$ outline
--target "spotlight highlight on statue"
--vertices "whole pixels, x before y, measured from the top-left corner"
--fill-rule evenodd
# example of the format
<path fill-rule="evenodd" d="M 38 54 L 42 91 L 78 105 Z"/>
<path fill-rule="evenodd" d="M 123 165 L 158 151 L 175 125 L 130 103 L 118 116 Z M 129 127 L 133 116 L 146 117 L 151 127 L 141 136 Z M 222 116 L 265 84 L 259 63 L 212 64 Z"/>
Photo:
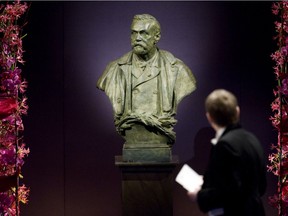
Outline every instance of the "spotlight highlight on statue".
<path fill-rule="evenodd" d="M 108 65 L 97 83 L 97 87 L 106 93 L 113 106 L 115 126 L 117 131 L 125 140 L 123 147 L 123 160 L 130 161 L 170 161 L 171 157 L 171 146 L 175 141 L 176 135 L 173 128 L 177 121 L 175 118 L 177 107 L 183 98 L 193 92 L 196 88 L 196 80 L 190 69 L 180 60 L 167 51 L 161 50 L 156 45 L 161 37 L 161 30 L 160 25 L 156 18 L 148 14 L 134 15 L 131 27 L 131 44 L 132 50 Z"/>

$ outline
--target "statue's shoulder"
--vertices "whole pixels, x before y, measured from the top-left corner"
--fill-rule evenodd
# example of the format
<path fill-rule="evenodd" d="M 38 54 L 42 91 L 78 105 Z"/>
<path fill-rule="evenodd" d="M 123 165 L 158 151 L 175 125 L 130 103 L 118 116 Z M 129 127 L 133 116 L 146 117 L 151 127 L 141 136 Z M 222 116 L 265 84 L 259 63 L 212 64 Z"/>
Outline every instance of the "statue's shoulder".
<path fill-rule="evenodd" d="M 107 66 L 106 69 L 107 70 L 115 69 L 115 67 L 119 67 L 119 65 L 129 64 L 131 61 L 132 56 L 132 52 L 131 51 L 123 55 L 119 58 L 110 62 Z"/>
<path fill-rule="evenodd" d="M 177 60 L 177 59 L 171 52 L 164 50 L 159 50 L 160 55 L 164 60 L 168 60 L 171 64 L 175 64 Z"/>
<path fill-rule="evenodd" d="M 171 65 L 175 65 L 181 67 L 185 66 L 184 62 L 176 57 L 170 52 L 165 50 L 159 50 L 161 56 L 166 60 L 168 60 Z"/>
<path fill-rule="evenodd" d="M 127 53 L 123 55 L 123 56 L 116 60 L 117 64 L 121 65 L 126 64 L 130 64 L 132 60 L 132 51 L 131 51 Z"/>

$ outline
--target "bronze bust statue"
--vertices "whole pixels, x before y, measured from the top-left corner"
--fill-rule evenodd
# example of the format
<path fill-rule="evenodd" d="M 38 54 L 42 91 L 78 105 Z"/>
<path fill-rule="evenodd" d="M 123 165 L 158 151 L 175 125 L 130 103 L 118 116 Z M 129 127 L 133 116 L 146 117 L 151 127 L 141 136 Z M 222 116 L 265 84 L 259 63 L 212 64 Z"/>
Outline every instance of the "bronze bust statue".
<path fill-rule="evenodd" d="M 152 16 L 148 14 L 134 15 L 131 27 L 131 42 L 132 50 L 109 64 L 97 83 L 97 87 L 105 92 L 111 102 L 113 107 L 115 124 L 117 131 L 126 141 L 123 148 L 123 159 L 131 161 L 168 161 L 171 155 L 171 146 L 175 141 L 176 135 L 172 128 L 176 122 L 175 118 L 177 107 L 181 100 L 195 90 L 196 86 L 196 81 L 190 69 L 180 60 L 175 57 L 169 52 L 159 49 L 156 45 L 161 37 L 161 31 L 159 22 Z"/>

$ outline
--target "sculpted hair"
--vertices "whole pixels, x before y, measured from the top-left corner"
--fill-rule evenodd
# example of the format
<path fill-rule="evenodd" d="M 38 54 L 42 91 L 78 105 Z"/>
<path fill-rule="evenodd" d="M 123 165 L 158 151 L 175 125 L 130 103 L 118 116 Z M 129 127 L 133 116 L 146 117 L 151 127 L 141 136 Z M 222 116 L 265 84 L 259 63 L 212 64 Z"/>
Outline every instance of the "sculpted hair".
<path fill-rule="evenodd" d="M 217 89 L 210 93 L 206 99 L 205 104 L 206 112 L 208 112 L 213 120 L 220 126 L 226 126 L 228 125 L 237 123 L 239 121 L 239 117 L 237 111 L 238 104 L 237 99 L 232 93 L 226 90 L 222 89 Z"/>
<path fill-rule="evenodd" d="M 143 20 L 152 21 L 152 24 L 155 29 L 155 31 L 159 33 L 161 32 L 161 28 L 160 24 L 157 19 L 153 16 L 149 14 L 137 14 L 139 15 L 135 15 L 133 18 L 132 24 L 135 21 Z"/>

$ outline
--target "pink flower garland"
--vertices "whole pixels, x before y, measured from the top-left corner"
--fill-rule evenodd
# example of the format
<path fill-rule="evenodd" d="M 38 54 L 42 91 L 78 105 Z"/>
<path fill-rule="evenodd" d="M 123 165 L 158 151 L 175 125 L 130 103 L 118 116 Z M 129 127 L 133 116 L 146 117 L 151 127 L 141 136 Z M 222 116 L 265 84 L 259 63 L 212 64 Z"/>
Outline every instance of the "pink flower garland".
<path fill-rule="evenodd" d="M 271 57 L 275 64 L 273 68 L 278 83 L 277 87 L 273 92 L 275 96 L 275 100 L 271 104 L 271 108 L 274 115 L 270 117 L 272 124 L 276 129 L 278 133 L 278 140 L 277 145 L 272 144 L 271 148 L 274 152 L 269 155 L 269 164 L 267 167 L 268 171 L 271 172 L 278 177 L 278 190 L 276 195 L 269 197 L 269 203 L 278 209 L 278 216 L 288 216 L 288 75 L 287 71 L 288 53 L 288 1 L 279 1 L 272 4 L 272 13 L 275 15 L 280 17 L 280 21 L 275 21 L 275 26 L 277 34 L 275 38 L 277 41 L 277 46 L 280 48 L 272 54 Z"/>
<path fill-rule="evenodd" d="M 24 128 L 21 116 L 28 113 L 27 98 L 25 97 L 25 93 L 27 86 L 27 82 L 23 80 L 21 75 L 22 71 L 19 67 L 19 64 L 24 65 L 23 55 L 22 38 L 23 40 L 22 32 L 23 26 L 18 25 L 23 21 L 22 16 L 24 15 L 28 8 L 27 4 L 19 1 L 14 2 L 9 2 L 5 5 L 0 5 L 0 79 L 0 177 L 4 179 L 7 177 L 16 176 L 17 179 L 22 178 L 21 169 L 24 163 L 24 159 L 29 153 L 29 148 L 26 148 L 21 135 L 24 129 Z M 7 216 L 18 216 L 20 211 L 19 206 L 19 202 L 23 203 L 27 203 L 28 200 L 29 190 L 25 185 L 19 185 L 18 180 L 13 185 L 6 190 L 2 190 L 0 193 L 0 215 Z"/>

